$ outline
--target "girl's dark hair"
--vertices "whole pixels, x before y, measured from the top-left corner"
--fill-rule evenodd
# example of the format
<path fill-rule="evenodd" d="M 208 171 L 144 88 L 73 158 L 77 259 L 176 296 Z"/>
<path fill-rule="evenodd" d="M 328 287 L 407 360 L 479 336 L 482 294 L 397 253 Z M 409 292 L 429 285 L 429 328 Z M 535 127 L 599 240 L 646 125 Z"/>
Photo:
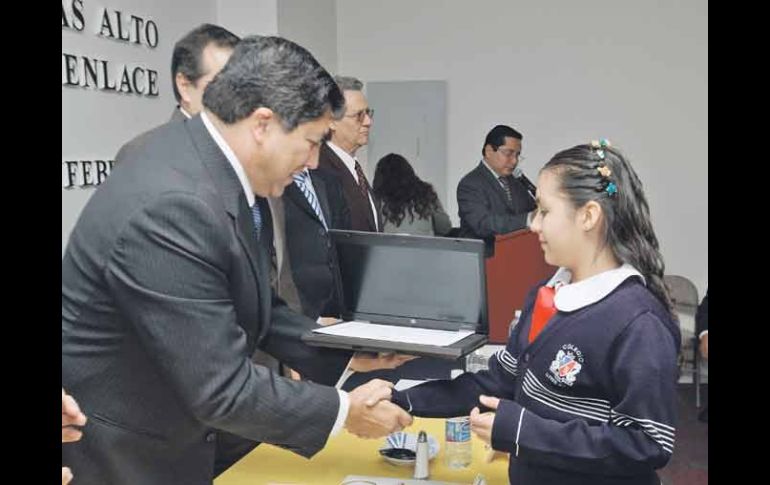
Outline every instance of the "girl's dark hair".
<path fill-rule="evenodd" d="M 576 209 L 594 200 L 601 205 L 606 221 L 604 239 L 620 262 L 630 264 L 642 273 L 649 289 L 674 316 L 673 307 L 663 278 L 665 265 L 659 249 L 659 243 L 650 221 L 648 205 L 641 182 L 631 165 L 617 148 L 606 146 L 579 145 L 557 153 L 541 170 L 551 170 L 559 179 L 561 188 Z M 609 168 L 609 176 L 605 176 L 607 170 L 600 167 Z"/>
<path fill-rule="evenodd" d="M 411 223 L 416 215 L 420 218 L 429 218 L 438 208 L 439 204 L 437 195 L 431 184 L 422 181 L 415 173 L 408 161 L 401 155 L 390 153 L 379 160 L 376 167 L 373 183 L 373 191 L 382 203 L 383 218 L 398 227 L 409 213 Z"/>

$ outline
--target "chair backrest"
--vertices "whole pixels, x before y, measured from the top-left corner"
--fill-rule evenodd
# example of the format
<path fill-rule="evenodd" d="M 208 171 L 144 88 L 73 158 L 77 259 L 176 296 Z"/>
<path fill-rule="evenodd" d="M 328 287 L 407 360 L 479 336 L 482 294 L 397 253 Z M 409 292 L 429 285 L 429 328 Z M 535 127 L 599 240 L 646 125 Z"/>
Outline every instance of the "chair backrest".
<path fill-rule="evenodd" d="M 697 346 L 695 334 L 695 316 L 699 302 L 697 288 L 688 278 L 678 275 L 664 275 L 663 279 L 668 288 L 670 297 L 678 317 L 678 322 L 682 336 L 678 364 L 680 372 L 694 372 L 697 367 Z"/>
<path fill-rule="evenodd" d="M 683 276 L 677 275 L 664 275 L 664 281 L 668 287 L 671 298 L 675 308 L 691 312 L 695 312 L 699 303 L 697 288 L 691 280 Z"/>

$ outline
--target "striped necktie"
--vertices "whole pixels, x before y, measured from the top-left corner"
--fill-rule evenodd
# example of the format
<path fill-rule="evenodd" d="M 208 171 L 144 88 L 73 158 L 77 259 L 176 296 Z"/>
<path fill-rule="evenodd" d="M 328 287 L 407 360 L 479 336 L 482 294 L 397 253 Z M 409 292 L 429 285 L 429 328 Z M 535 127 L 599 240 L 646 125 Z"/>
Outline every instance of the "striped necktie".
<path fill-rule="evenodd" d="M 258 201 L 255 201 L 251 208 L 254 223 L 258 240 L 259 240 L 262 226 L 262 217 Z"/>
<path fill-rule="evenodd" d="M 306 169 L 301 172 L 294 175 L 294 182 L 303 194 L 323 225 L 328 231 L 328 227 L 321 209 L 320 204 L 309 182 L 309 173 Z"/>
<path fill-rule="evenodd" d="M 369 193 L 370 187 L 367 179 L 358 160 L 355 160 L 355 170 L 358 177 L 358 183 L 359 189 L 362 193 L 364 198 L 368 201 L 369 199 Z"/>
<path fill-rule="evenodd" d="M 511 189 L 508 178 L 504 176 L 502 176 L 498 178 L 498 179 L 505 193 L 507 199 L 509 203 L 512 203 L 512 196 Z"/>

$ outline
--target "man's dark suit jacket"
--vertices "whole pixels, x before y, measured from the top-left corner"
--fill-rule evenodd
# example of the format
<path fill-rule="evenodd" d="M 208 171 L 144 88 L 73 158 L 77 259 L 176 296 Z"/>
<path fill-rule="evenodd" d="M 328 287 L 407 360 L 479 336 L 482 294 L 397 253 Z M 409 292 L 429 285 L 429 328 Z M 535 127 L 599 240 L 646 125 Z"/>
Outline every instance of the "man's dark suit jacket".
<path fill-rule="evenodd" d="M 183 121 L 187 119 L 188 119 L 181 111 L 181 109 L 178 105 L 173 111 L 171 116 L 169 120 L 169 122 Z"/>
<path fill-rule="evenodd" d="M 320 316 L 338 316 L 342 310 L 340 293 L 341 289 L 337 267 L 336 251 L 325 227 L 298 186 L 293 183 L 286 188 L 283 196 L 285 219 L 286 241 L 293 280 L 298 291 L 303 314 L 315 320 Z M 328 228 L 350 229 L 350 211 L 344 197 L 341 184 L 333 175 L 315 170 L 310 170 L 310 177 Z"/>
<path fill-rule="evenodd" d="M 527 214 L 535 208 L 535 204 L 523 184 L 512 176 L 507 176 L 512 194 L 512 202 L 508 201 L 504 190 L 488 168 L 481 161 L 478 166 L 462 178 L 457 188 L 457 198 L 461 224 L 460 237 L 483 239 L 492 241 L 495 235 L 507 233 L 527 227 Z"/>
<path fill-rule="evenodd" d="M 298 337 L 316 323 L 292 312 L 270 292 L 267 255 L 257 246 L 252 215 L 237 175 L 198 117 L 183 122 L 168 123 L 139 136 L 121 149 L 111 176 L 91 197 L 71 234 L 62 263 L 62 384 L 89 417 L 82 440 L 62 447 L 63 462 L 74 468 L 77 484 L 211 484 L 220 433 L 277 444 L 309 457 L 323 448 L 338 413 L 339 399 L 334 388 L 284 379 L 251 362 L 252 352 L 259 347 L 314 381 L 334 382 L 351 354 L 303 346 Z"/>
<path fill-rule="evenodd" d="M 376 215 L 372 214 L 371 202 L 362 193 L 355 179 L 344 163 L 326 143 L 321 143 L 319 158 L 319 171 L 328 173 L 336 176 L 342 186 L 344 196 L 350 211 L 350 229 L 362 231 L 375 232 L 382 231 L 381 205 L 378 199 L 370 192 L 376 211 Z M 375 215 L 377 219 L 377 225 L 375 225 Z"/>
<path fill-rule="evenodd" d="M 706 294 L 697 309 L 696 316 L 696 337 L 702 332 L 708 330 L 708 288 Z"/>

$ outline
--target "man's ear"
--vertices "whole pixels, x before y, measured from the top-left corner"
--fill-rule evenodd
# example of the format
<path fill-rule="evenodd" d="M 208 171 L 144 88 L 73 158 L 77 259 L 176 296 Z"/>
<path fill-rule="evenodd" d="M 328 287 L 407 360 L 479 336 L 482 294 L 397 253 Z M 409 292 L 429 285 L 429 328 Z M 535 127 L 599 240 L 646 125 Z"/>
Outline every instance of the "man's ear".
<path fill-rule="evenodd" d="M 175 76 L 174 81 L 181 98 L 180 105 L 182 100 L 188 106 L 190 102 L 189 89 L 194 86 L 194 83 L 187 78 L 184 74 L 178 72 Z"/>
<path fill-rule="evenodd" d="M 260 143 L 264 141 L 269 132 L 271 125 L 276 118 L 275 114 L 271 109 L 264 107 L 260 107 L 252 112 L 248 119 L 249 121 L 251 130 L 254 135 L 256 141 Z"/>

